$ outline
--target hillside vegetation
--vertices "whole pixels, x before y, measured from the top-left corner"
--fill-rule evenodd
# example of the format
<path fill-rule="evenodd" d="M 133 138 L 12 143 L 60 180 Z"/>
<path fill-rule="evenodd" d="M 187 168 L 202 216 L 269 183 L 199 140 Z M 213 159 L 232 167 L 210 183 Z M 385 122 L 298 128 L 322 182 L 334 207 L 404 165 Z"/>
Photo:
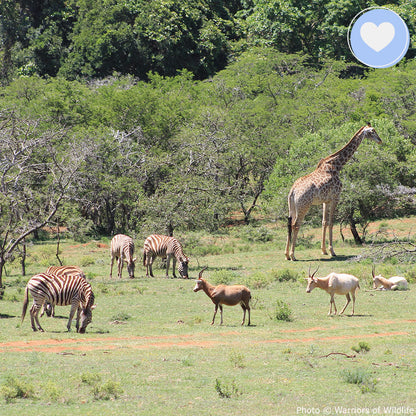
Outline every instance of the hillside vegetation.
<path fill-rule="evenodd" d="M 0 272 L 7 261 L 24 253 L 24 242 L 39 237 L 38 230 L 47 225 L 64 227 L 77 240 L 123 232 L 133 235 L 198 230 L 215 231 L 238 218 L 246 223 L 262 217 L 272 222 L 286 217 L 286 195 L 294 179 L 312 170 L 319 160 L 344 145 L 364 123 L 372 122 L 384 145 L 363 143 L 342 173 L 344 189 L 338 211 L 338 221 L 356 230 L 363 241 L 369 221 L 414 213 L 415 149 L 416 117 L 414 107 L 416 92 L 414 51 L 410 49 L 405 59 L 392 69 L 374 70 L 359 66 L 346 48 L 346 32 L 351 19 L 361 8 L 386 2 L 293 1 L 150 1 L 83 0 L 30 2 L 2 1 L 0 37 L 3 87 L 0 96 L 0 176 Z M 409 2 L 397 1 L 387 4 L 405 19 L 413 38 L 415 31 L 415 7 Z M 316 210 L 307 219 L 313 224 L 320 220 Z"/>

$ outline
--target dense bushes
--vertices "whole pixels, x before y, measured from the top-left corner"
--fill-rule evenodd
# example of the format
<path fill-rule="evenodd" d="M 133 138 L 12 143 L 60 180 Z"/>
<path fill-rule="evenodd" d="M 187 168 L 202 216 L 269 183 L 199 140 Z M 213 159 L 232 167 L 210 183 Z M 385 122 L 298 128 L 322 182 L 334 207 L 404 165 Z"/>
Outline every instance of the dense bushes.
<path fill-rule="evenodd" d="M 195 82 L 187 71 L 169 79 L 153 74 L 147 83 L 128 76 L 87 84 L 59 79 L 44 80 L 37 77 L 20 77 L 3 90 L 0 107 L 11 111 L 15 118 L 36 120 L 38 134 L 52 126 L 66 133 L 57 144 L 57 152 L 82 151 L 83 159 L 60 214 L 61 221 L 78 233 L 95 232 L 109 234 L 119 231 L 162 232 L 178 228 L 213 230 L 237 217 L 249 223 L 253 215 L 272 215 L 279 219 L 286 216 L 286 195 L 294 179 L 312 170 L 319 160 L 345 144 L 357 129 L 370 120 L 383 140 L 382 147 L 364 142 L 342 172 L 344 189 L 339 207 L 339 220 L 349 224 L 365 224 L 372 219 L 403 214 L 414 208 L 412 201 L 403 194 L 415 181 L 415 149 L 411 140 L 415 132 L 416 120 L 412 108 L 416 82 L 413 62 L 380 72 L 371 70 L 365 79 L 341 79 L 340 75 L 346 65 L 329 61 L 319 69 L 310 66 L 306 58 L 298 55 L 285 55 L 269 49 L 254 48 L 242 54 L 240 58 L 208 82 Z M 247 241 L 268 241 L 271 237 L 268 228 L 245 229 Z M 318 210 L 307 219 L 320 221 Z M 62 153 L 62 161 L 71 159 Z"/>

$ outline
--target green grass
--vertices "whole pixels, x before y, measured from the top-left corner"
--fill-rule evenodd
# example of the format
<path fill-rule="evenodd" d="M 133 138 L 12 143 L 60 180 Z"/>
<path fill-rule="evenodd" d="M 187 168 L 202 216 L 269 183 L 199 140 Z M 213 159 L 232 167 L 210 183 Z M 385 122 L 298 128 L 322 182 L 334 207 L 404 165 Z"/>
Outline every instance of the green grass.
<path fill-rule="evenodd" d="M 61 257 L 66 264 L 85 264 L 84 269 L 95 291 L 97 307 L 93 314 L 93 321 L 84 335 L 65 332 L 69 307 L 56 307 L 56 318 L 40 318 L 45 334 L 31 331 L 29 313 L 21 326 L 20 319 L 25 284 L 31 275 L 45 270 L 47 265 L 56 264 L 52 242 L 43 242 L 29 247 L 28 276 L 20 276 L 17 263 L 7 266 L 5 298 L 0 303 L 0 414 L 17 415 L 55 414 L 148 415 L 277 415 L 297 415 L 304 409 L 320 409 L 321 415 L 325 406 L 347 408 L 389 406 L 415 406 L 414 376 L 416 367 L 415 328 L 416 292 L 411 284 L 408 292 L 378 292 L 371 290 L 371 261 L 359 263 L 350 260 L 364 250 L 336 239 L 335 248 L 340 257 L 332 259 L 322 257 L 316 243 L 319 230 L 306 230 L 312 237 L 312 247 L 297 250 L 298 263 L 284 261 L 284 228 L 261 233 L 265 241 L 250 240 L 248 230 L 217 236 L 193 236 L 203 246 L 215 245 L 221 249 L 199 251 L 211 254 L 191 256 L 190 276 L 196 277 L 203 266 L 209 265 L 203 276 L 209 281 L 246 284 L 252 291 L 252 326 L 241 327 L 242 308 L 224 306 L 224 325 L 210 325 L 215 306 L 203 292 L 193 293 L 194 280 L 165 279 L 163 270 L 154 267 L 156 277 L 147 279 L 139 258 L 136 268 L 136 279 L 129 280 L 125 269 L 122 279 L 109 279 L 109 249 L 98 242 L 80 244 L 66 239 L 61 242 Z M 328 317 L 329 295 L 318 289 L 307 295 L 305 279 L 310 265 L 313 270 L 320 264 L 319 276 L 335 271 L 355 274 L 362 281 L 356 304 L 356 316 L 350 316 L 351 305 L 347 308 L 345 316 Z M 398 274 L 413 269 L 413 265 L 385 263 L 377 266 L 377 271 Z M 290 320 L 276 319 L 277 310 L 290 313 Z M 346 297 L 336 296 L 335 300 L 340 311 Z"/>

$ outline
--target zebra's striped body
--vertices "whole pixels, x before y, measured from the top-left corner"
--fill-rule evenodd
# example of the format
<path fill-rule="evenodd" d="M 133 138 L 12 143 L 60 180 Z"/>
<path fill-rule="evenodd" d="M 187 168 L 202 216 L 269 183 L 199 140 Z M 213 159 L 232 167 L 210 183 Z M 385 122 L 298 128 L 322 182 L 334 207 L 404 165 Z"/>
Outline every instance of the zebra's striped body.
<path fill-rule="evenodd" d="M 85 279 L 86 278 L 85 274 L 82 269 L 76 266 L 50 266 L 45 273 L 48 274 L 52 274 L 60 276 L 77 275 L 79 275 Z"/>
<path fill-rule="evenodd" d="M 84 278 L 78 275 L 67 275 L 66 277 L 50 274 L 42 273 L 34 276 L 30 279 L 26 286 L 22 315 L 22 323 L 25 316 L 28 304 L 29 294 L 33 297 L 33 304 L 30 310 L 32 330 L 36 331 L 38 329 L 43 332 L 43 330 L 39 322 L 38 315 L 41 308 L 45 303 L 62 306 L 71 305 L 71 309 L 67 327 L 69 332 L 71 328 L 71 323 L 76 310 L 77 311 L 76 326 L 77 332 L 84 333 L 87 326 L 92 321 L 92 311 L 95 307 L 94 302 L 94 295 L 92 291 L 91 286 Z"/>
<path fill-rule="evenodd" d="M 153 260 L 157 257 L 167 258 L 166 273 L 166 277 L 168 277 L 170 259 L 173 258 L 173 276 L 176 277 L 175 270 L 176 263 L 178 262 L 178 270 L 182 278 L 188 278 L 188 266 L 189 258 L 184 254 L 181 243 L 176 238 L 162 235 L 154 235 L 156 234 L 148 236 L 144 243 L 143 256 L 143 265 L 146 266 L 146 276 L 153 276 L 152 268 Z"/>
<path fill-rule="evenodd" d="M 112 271 L 113 267 L 114 259 L 117 258 L 118 270 L 118 277 L 121 278 L 122 276 L 122 271 L 124 260 L 127 264 L 127 268 L 128 272 L 130 278 L 134 278 L 135 258 L 133 258 L 134 252 L 134 243 L 132 238 L 128 236 L 121 234 L 116 234 L 111 241 L 111 259 L 110 278 L 112 278 Z"/>
<path fill-rule="evenodd" d="M 49 275 L 56 275 L 65 278 L 70 275 L 78 275 L 83 278 L 86 278 L 85 274 L 82 269 L 76 266 L 50 266 L 45 273 Z M 55 316 L 55 310 L 54 305 L 48 303 L 44 304 L 42 310 L 41 308 L 40 317 L 44 316 L 43 315 L 45 311 L 48 317 Z"/>

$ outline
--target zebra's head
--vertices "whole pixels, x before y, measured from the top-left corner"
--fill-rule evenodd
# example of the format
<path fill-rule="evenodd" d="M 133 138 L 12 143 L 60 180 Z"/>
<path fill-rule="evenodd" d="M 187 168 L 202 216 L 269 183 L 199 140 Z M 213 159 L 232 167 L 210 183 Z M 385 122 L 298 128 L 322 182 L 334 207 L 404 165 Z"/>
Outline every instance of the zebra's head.
<path fill-rule="evenodd" d="M 87 327 L 92 321 L 92 311 L 97 306 L 93 304 L 95 298 L 93 292 L 91 292 L 90 297 L 85 308 L 83 307 L 82 307 L 80 315 L 79 326 L 80 324 L 79 331 L 77 327 L 77 332 L 81 333 L 85 333 L 85 331 Z"/>
<path fill-rule="evenodd" d="M 134 277 L 135 264 L 136 258 L 132 259 L 127 263 L 127 269 L 129 276 L 129 278 L 133 279 Z"/>
<path fill-rule="evenodd" d="M 86 307 L 88 308 L 82 308 L 80 315 L 80 327 L 78 331 L 80 333 L 85 333 L 86 329 L 86 328 L 92 321 L 92 311 L 95 307 L 95 305 L 91 306 Z"/>
<path fill-rule="evenodd" d="M 52 314 L 53 309 L 51 304 L 50 303 L 46 303 L 45 305 L 45 309 L 44 309 L 47 316 L 50 317 Z"/>
<path fill-rule="evenodd" d="M 185 257 L 180 257 L 178 260 L 178 265 L 177 267 L 180 274 L 182 278 L 184 278 L 188 279 L 188 268 L 189 258 Z"/>

